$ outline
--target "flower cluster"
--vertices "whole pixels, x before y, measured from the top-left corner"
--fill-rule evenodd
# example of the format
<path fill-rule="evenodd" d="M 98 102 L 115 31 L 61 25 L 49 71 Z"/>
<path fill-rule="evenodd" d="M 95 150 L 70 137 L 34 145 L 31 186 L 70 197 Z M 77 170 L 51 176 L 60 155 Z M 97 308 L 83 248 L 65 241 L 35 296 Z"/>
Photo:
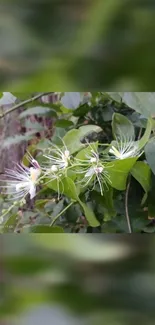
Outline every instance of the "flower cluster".
<path fill-rule="evenodd" d="M 45 161 L 41 165 L 27 152 L 27 159 L 29 162 L 31 167 L 27 167 L 22 164 L 17 164 L 15 170 L 6 169 L 6 179 L 2 180 L 3 185 L 1 186 L 3 194 L 7 194 L 12 200 L 23 200 L 29 195 L 31 199 L 35 198 L 37 186 L 41 180 L 46 184 L 49 182 L 56 180 L 57 182 L 57 191 L 59 196 L 60 190 L 60 183 L 62 183 L 62 178 L 68 176 L 68 172 L 71 171 L 74 173 L 75 177 L 74 177 L 76 184 L 84 188 L 90 187 L 93 189 L 97 186 L 102 196 L 105 188 L 106 189 L 111 182 L 109 172 L 109 168 L 113 166 L 108 163 L 118 159 L 126 159 L 132 157 L 139 156 L 141 153 L 136 144 L 132 139 L 128 139 L 122 136 L 122 139 L 116 139 L 114 144 L 110 146 L 107 156 L 108 158 L 104 159 L 100 154 L 98 149 L 98 145 L 87 143 L 84 156 L 78 154 L 74 157 L 71 155 L 69 150 L 63 142 L 62 148 L 53 144 L 52 144 L 47 153 L 43 155 Z"/>

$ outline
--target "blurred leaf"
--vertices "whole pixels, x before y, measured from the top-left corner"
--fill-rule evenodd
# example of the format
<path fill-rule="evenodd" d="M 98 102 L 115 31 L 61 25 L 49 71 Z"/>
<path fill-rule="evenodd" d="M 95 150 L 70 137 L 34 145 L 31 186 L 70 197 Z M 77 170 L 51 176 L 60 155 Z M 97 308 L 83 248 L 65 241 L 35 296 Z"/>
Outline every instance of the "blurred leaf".
<path fill-rule="evenodd" d="M 65 107 L 69 109 L 75 109 L 79 106 L 81 101 L 81 97 L 80 92 L 65 92 L 64 96 L 61 98 L 61 102 L 63 105 Z"/>
<path fill-rule="evenodd" d="M 85 116 L 91 109 L 91 107 L 89 105 L 85 104 L 86 105 L 82 105 L 76 109 L 73 113 L 74 116 L 79 116 L 77 117 Z"/>
<path fill-rule="evenodd" d="M 32 107 L 28 109 L 27 109 L 20 114 L 19 116 L 21 119 L 27 117 L 31 115 L 44 115 L 48 113 L 52 114 L 50 113 L 52 113 L 55 118 L 57 115 L 55 110 L 51 108 L 42 106 L 35 106 L 37 107 Z"/>
<path fill-rule="evenodd" d="M 154 137 L 152 138 L 148 141 L 148 142 L 145 147 L 145 153 L 147 161 L 153 173 L 155 174 L 155 137 Z"/>
<path fill-rule="evenodd" d="M 121 114 L 117 113 L 115 113 L 113 114 L 112 125 L 112 129 L 114 137 L 119 139 L 119 138 L 123 140 L 123 136 L 124 138 L 126 137 L 134 140 L 135 136 L 135 133 L 133 123 L 132 125 L 131 121 Z"/>
<path fill-rule="evenodd" d="M 88 222 L 91 227 L 98 227 L 100 224 L 95 215 L 93 211 L 87 204 L 80 200 L 78 200 L 78 201 L 82 208 L 84 212 L 86 218 Z"/>
<path fill-rule="evenodd" d="M 75 125 L 74 124 L 72 121 L 71 121 L 64 119 L 60 119 L 55 122 L 55 126 L 61 128 L 67 128 Z"/>
<path fill-rule="evenodd" d="M 102 214 L 102 221 L 108 221 L 112 218 L 116 216 L 116 211 L 114 207 L 113 194 L 113 188 L 109 186 L 109 188 L 105 191 L 104 192 L 102 197 L 99 192 L 95 191 L 94 190 L 91 194 L 91 200 L 93 200 L 96 208 L 96 211 Z"/>
<path fill-rule="evenodd" d="M 44 138 L 45 139 L 41 139 L 36 145 L 36 149 L 44 151 L 45 150 L 48 148 L 50 148 L 48 147 L 52 144 L 51 143 L 48 139 Z"/>
<path fill-rule="evenodd" d="M 61 236 L 61 240 L 58 240 L 57 236 L 52 236 L 43 234 L 39 236 L 33 235 L 32 241 L 38 246 L 38 245 L 44 248 L 52 251 L 61 252 L 79 261 L 91 261 L 95 263 L 102 262 L 100 261 L 108 262 L 121 259 L 126 256 L 126 254 L 131 250 L 127 246 L 115 242 L 113 243 L 102 241 L 97 240 L 94 236 L 84 235 L 77 236 L 76 234 L 69 235 L 65 234 Z"/>
<path fill-rule="evenodd" d="M 119 94 L 121 93 L 115 92 L 107 92 L 107 95 L 108 93 L 110 97 L 115 101 L 121 103 L 122 99 L 121 95 Z"/>
<path fill-rule="evenodd" d="M 18 222 L 18 218 L 19 218 L 17 213 L 12 214 L 11 217 L 10 215 L 8 219 L 4 224 L 2 230 L 0 230 L 0 233 L 7 233 L 11 232 L 12 233 L 14 231 L 15 227 Z"/>
<path fill-rule="evenodd" d="M 140 183 L 146 193 L 150 190 L 151 184 L 151 172 L 150 168 L 146 163 L 142 161 L 137 161 L 133 167 L 130 172 L 131 172 L 132 176 Z"/>
<path fill-rule="evenodd" d="M 155 93 L 153 92 L 125 92 L 120 94 L 122 94 L 122 101 L 130 107 L 142 114 L 146 117 L 150 117 L 155 114 Z"/>
<path fill-rule="evenodd" d="M 54 131 L 54 133 L 52 137 L 52 142 L 57 145 L 62 145 L 62 141 L 61 139 L 65 136 L 66 132 L 67 131 L 63 128 L 56 127 Z"/>
<path fill-rule="evenodd" d="M 44 207 L 49 201 L 49 199 L 39 199 L 41 200 L 36 200 L 35 203 L 35 207 L 41 208 L 45 208 Z"/>
<path fill-rule="evenodd" d="M 136 142 L 138 145 L 139 149 L 142 149 L 146 144 L 150 137 L 151 132 L 152 128 L 152 119 L 149 118 L 147 122 L 147 124 L 145 132 L 141 139 Z"/>
<path fill-rule="evenodd" d="M 74 182 L 73 182 L 71 178 L 67 177 L 66 178 L 62 178 L 60 182 L 59 181 L 60 193 L 66 194 L 65 195 L 74 200 L 77 201 L 79 200 L 78 195 L 79 194 Z M 57 180 L 53 180 L 53 181 L 47 183 L 47 187 L 52 189 L 57 192 L 58 192 L 58 184 Z"/>
<path fill-rule="evenodd" d="M 38 132 L 42 131 L 47 130 L 47 127 L 41 124 L 36 121 L 34 122 L 29 121 L 31 120 L 25 120 L 24 124 L 25 128 L 29 129 L 36 130 L 36 132 Z"/>
<path fill-rule="evenodd" d="M 4 148 L 8 148 L 12 145 L 18 144 L 24 141 L 28 141 L 32 139 L 34 136 L 35 133 L 36 135 L 36 130 L 31 130 L 33 131 L 26 132 L 25 135 L 19 135 L 11 136 L 7 138 L 3 141 L 2 146 Z"/>
<path fill-rule="evenodd" d="M 63 228 L 56 226 L 52 227 L 48 226 L 36 225 L 38 226 L 31 226 L 30 228 L 30 232 L 33 233 L 64 233 L 64 232 Z"/>
<path fill-rule="evenodd" d="M 64 199 L 60 200 L 57 204 L 55 203 L 52 209 L 52 214 L 49 216 L 51 217 L 51 221 L 63 210 L 64 206 Z M 50 212 L 51 206 L 50 207 L 48 203 L 48 206 L 47 203 L 45 208 L 47 212 Z"/>
<path fill-rule="evenodd" d="M 155 206 L 154 201 L 155 201 L 154 197 L 155 189 L 155 175 L 153 174 L 152 173 L 151 185 L 152 185 L 150 190 L 148 194 L 148 216 L 152 218 L 155 218 Z"/>
<path fill-rule="evenodd" d="M 87 135 L 93 132 L 100 132 L 101 130 L 101 128 L 97 126 L 93 125 L 85 125 L 87 126 L 83 126 L 78 129 L 73 129 L 67 132 L 65 136 L 64 135 L 63 140 L 70 152 L 72 154 L 78 151 L 84 147 L 84 144 L 81 143 L 81 140 Z"/>

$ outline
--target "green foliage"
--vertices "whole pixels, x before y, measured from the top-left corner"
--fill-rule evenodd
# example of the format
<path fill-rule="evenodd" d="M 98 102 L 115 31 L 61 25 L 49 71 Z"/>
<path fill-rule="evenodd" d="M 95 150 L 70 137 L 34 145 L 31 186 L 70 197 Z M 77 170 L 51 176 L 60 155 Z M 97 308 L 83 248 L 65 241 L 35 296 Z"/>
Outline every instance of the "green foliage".
<path fill-rule="evenodd" d="M 112 128 L 113 134 L 116 139 L 123 136 L 121 135 L 123 135 L 128 138 L 134 140 L 135 136 L 135 132 L 133 124 L 124 116 L 120 114 L 116 113 L 114 114 L 113 115 L 112 124 Z"/>
<path fill-rule="evenodd" d="M 151 92 L 127 92 L 125 93 L 121 93 L 122 97 L 122 101 L 130 107 L 132 108 L 143 115 L 148 118 L 149 117 L 155 114 L 155 93 Z"/>
<path fill-rule="evenodd" d="M 37 196 L 31 204 L 28 198 L 26 205 L 18 199 L 16 211 L 12 209 L 9 202 L 2 201 L 1 216 L 5 218 L 1 222 L 1 233 L 12 232 L 37 233 L 79 232 L 80 233 L 99 232 L 125 233 L 129 232 L 127 218 L 129 216 L 133 232 L 154 232 L 154 227 L 149 216 L 154 217 L 153 200 L 154 183 L 152 178 L 155 171 L 154 167 L 155 163 L 154 132 L 153 105 L 153 93 L 115 93 L 94 92 L 84 97 L 83 93 L 75 93 L 76 97 L 74 101 L 74 93 L 70 93 L 66 100 L 70 109 L 61 106 L 60 99 L 57 103 L 41 106 L 31 105 L 20 114 L 20 118 L 25 119 L 25 126 L 32 128 L 31 132 L 5 140 L 3 146 L 7 147 L 20 141 L 33 139 L 35 132 L 46 131 L 35 144 L 28 145 L 28 150 L 40 165 L 41 173 L 35 181 Z M 48 118 L 50 112 L 50 118 L 55 111 L 52 133 L 48 133 L 48 126 L 42 127 L 39 122 L 32 123 L 27 117 L 36 115 Z M 25 154 L 22 161 L 24 165 L 31 167 L 28 158 Z M 147 113 L 143 114 L 145 105 Z M 83 98 L 84 103 L 78 99 Z"/>
<path fill-rule="evenodd" d="M 146 193 L 150 190 L 151 186 L 151 172 L 150 168 L 145 162 L 139 161 L 133 166 L 133 167 L 131 171 L 132 176 L 140 183 Z"/>
<path fill-rule="evenodd" d="M 136 162 L 137 158 L 137 157 L 135 158 L 131 158 L 123 160 L 117 160 L 107 164 L 107 167 L 111 182 L 111 186 L 118 190 L 125 190 L 126 188 L 126 183 L 128 175 L 131 170 Z"/>

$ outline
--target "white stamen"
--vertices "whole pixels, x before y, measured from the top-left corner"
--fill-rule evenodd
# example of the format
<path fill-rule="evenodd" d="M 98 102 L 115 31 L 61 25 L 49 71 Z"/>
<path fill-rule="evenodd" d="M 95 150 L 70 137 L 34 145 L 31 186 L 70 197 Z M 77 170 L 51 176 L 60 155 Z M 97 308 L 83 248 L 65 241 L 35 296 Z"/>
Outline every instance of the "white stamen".
<path fill-rule="evenodd" d="M 51 171 L 56 172 L 58 171 L 58 167 L 55 165 L 54 164 L 51 168 Z"/>

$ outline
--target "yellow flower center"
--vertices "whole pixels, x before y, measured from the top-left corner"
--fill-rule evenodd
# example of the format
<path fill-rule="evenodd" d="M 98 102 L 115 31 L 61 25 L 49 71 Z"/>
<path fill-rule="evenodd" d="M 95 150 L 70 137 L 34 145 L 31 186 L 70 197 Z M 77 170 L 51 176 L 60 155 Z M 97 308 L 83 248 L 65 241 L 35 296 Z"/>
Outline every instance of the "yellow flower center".
<path fill-rule="evenodd" d="M 33 183 L 35 183 L 37 179 L 40 175 L 41 172 L 40 169 L 36 169 L 32 167 L 30 169 L 30 177 Z"/>

